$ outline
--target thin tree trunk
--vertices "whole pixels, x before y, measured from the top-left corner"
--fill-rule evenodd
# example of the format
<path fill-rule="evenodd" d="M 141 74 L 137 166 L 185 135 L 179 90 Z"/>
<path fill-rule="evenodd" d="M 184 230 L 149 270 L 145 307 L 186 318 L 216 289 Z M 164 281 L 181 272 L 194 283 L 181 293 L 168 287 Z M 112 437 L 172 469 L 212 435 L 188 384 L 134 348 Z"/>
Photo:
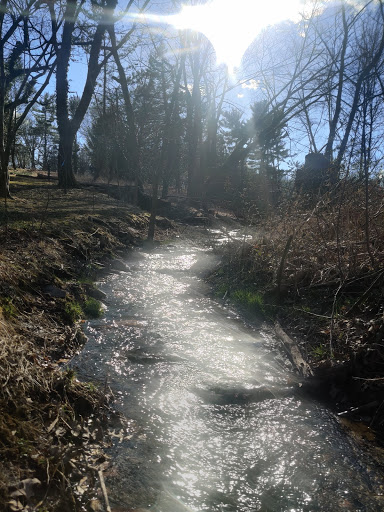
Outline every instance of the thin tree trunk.
<path fill-rule="evenodd" d="M 155 175 L 152 191 L 152 202 L 150 219 L 149 223 L 147 239 L 150 241 L 153 241 L 155 232 L 155 227 L 157 210 L 158 200 L 158 194 L 159 184 L 161 171 L 162 170 L 158 169 Z"/>
<path fill-rule="evenodd" d="M 361 147 L 363 162 L 364 177 L 365 195 L 364 193 L 365 201 L 365 213 L 365 221 L 364 223 L 365 235 L 366 249 L 373 267 L 375 263 L 371 248 L 370 239 L 369 207 L 369 177 L 370 155 L 370 147 L 367 148 L 366 133 L 367 102 L 371 100 L 366 90 L 365 91 L 368 97 L 363 98 L 365 99 L 363 107 L 363 118 L 362 141 Z M 370 134 L 369 139 L 371 140 L 371 132 Z M 371 127 L 371 131 L 372 133 L 372 125 Z"/>
<path fill-rule="evenodd" d="M 0 197 L 10 197 L 9 186 L 9 178 L 8 167 L 2 165 L 2 167 L 0 171 Z"/>
<path fill-rule="evenodd" d="M 6 88 L 5 66 L 4 59 L 4 52 L 1 48 L 0 55 L 0 197 L 6 198 L 9 197 L 9 184 L 8 161 L 6 161 L 5 152 L 5 113 L 4 109 L 6 98 L 5 88 Z M 1 0 L 1 6 L 2 8 L 0 14 L 0 28 L 3 29 L 3 23 L 7 2 L 7 0 Z"/>
<path fill-rule="evenodd" d="M 356 81 L 352 104 L 349 115 L 344 135 L 341 141 L 336 161 L 337 168 L 340 166 L 346 150 L 350 134 L 359 106 L 360 94 L 363 83 L 379 62 L 382 57 L 384 49 L 384 31 L 382 31 L 381 39 L 377 50 L 369 62 L 362 69 Z M 380 12 L 382 21 L 384 22 L 384 10 L 383 1 L 379 0 L 380 4 Z"/>
<path fill-rule="evenodd" d="M 126 118 L 128 125 L 128 136 L 131 152 L 132 162 L 135 179 L 135 181 L 139 181 L 141 173 L 140 150 L 137 138 L 136 131 L 135 116 L 129 92 L 128 83 L 123 65 L 122 64 L 118 52 L 114 27 L 113 25 L 109 30 L 112 48 L 112 52 L 119 74 L 119 80 L 124 100 Z"/>
<path fill-rule="evenodd" d="M 346 19 L 345 6 L 342 4 L 342 14 L 343 28 L 344 32 L 340 59 L 338 81 L 338 87 L 334 114 L 330 122 L 328 139 L 324 154 L 327 159 L 331 162 L 333 157 L 333 147 L 336 134 L 337 125 L 341 114 L 342 97 L 344 81 L 345 67 L 345 58 L 349 35 L 349 27 Z"/>

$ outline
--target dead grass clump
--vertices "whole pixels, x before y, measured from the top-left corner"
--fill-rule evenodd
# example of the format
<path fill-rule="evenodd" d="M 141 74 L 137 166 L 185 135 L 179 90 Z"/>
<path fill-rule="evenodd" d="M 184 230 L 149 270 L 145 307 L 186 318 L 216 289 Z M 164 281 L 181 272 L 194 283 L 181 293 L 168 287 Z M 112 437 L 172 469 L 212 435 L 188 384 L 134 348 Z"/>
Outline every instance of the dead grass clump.
<path fill-rule="evenodd" d="M 3 400 L 17 401 L 22 396 L 26 402 L 31 401 L 34 394 L 41 394 L 48 393 L 52 388 L 52 373 L 46 370 L 47 366 L 37 353 L 33 344 L 21 339 L 16 335 L 13 337 L 6 337 L 2 336 L 2 343 L 0 349 L 0 363 L 1 373 L 0 378 L 1 388 L 0 395 Z"/>
<path fill-rule="evenodd" d="M 110 398 L 92 386 L 77 381 L 72 370 L 63 371 L 31 342 L 20 336 L 12 325 L 3 321 L 0 325 L 0 335 L 2 342 L 0 346 L 0 458 L 9 462 L 8 467 L 0 479 L 0 510 L 30 510 L 40 502 L 48 506 L 47 510 L 57 509 L 56 503 L 63 496 L 71 496 L 74 504 L 72 482 L 85 477 L 86 467 L 83 472 L 77 469 L 79 455 L 83 456 L 85 467 L 90 461 L 86 462 L 85 454 L 90 443 L 94 448 L 88 453 L 93 454 L 96 448 L 95 442 L 100 442 L 103 438 L 99 420 L 92 427 L 90 423 L 84 423 L 84 418 L 90 418 L 95 411 L 100 411 Z M 17 493 L 33 474 L 36 488 L 31 494 Z M 72 505 L 72 509 L 77 510 L 77 505 Z"/>

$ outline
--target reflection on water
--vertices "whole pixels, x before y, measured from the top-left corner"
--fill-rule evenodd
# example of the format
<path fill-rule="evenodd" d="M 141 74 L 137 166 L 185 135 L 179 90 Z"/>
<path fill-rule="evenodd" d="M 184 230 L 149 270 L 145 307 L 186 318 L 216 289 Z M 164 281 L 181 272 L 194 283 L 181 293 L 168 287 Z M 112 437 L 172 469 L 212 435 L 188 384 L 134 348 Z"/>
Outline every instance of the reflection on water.
<path fill-rule="evenodd" d="M 365 465 L 361 464 L 349 440 L 345 438 L 332 416 L 323 408 L 300 396 L 297 385 L 269 347 L 268 335 L 247 326 L 232 312 L 222 308 L 206 297 L 197 272 L 215 264 L 213 253 L 188 246 L 167 248 L 151 253 L 137 252 L 128 261 L 131 271 L 108 276 L 100 285 L 108 297 L 106 317 L 102 320 L 89 322 L 85 330 L 90 340 L 75 362 L 81 377 L 103 381 L 108 373 L 112 389 L 119 398 L 119 408 L 139 425 L 139 434 L 117 446 L 113 452 L 114 464 L 107 478 L 111 502 L 120 510 L 151 510 L 159 512 L 196 511 L 379 511 L 379 485 Z"/>

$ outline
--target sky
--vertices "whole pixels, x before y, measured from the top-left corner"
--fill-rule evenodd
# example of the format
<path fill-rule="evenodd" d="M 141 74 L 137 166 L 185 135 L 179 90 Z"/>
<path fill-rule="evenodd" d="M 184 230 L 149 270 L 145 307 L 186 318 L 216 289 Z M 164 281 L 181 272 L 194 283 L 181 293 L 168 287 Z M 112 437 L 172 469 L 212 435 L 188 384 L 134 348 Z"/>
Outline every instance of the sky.
<path fill-rule="evenodd" d="M 226 63 L 231 77 L 231 82 L 234 86 L 227 97 L 228 103 L 244 111 L 245 119 L 251 115 L 250 106 L 255 100 L 258 87 L 258 80 L 254 77 L 235 87 L 241 74 L 241 57 L 258 34 L 268 25 L 272 25 L 288 18 L 293 21 L 298 20 L 304 7 L 304 0 L 210 0 L 207 4 L 185 7 L 177 12 L 172 5 L 171 0 L 153 0 L 144 17 L 138 17 L 138 13 L 133 10 L 124 20 L 128 31 L 134 22 L 142 22 L 151 27 L 155 32 L 159 30 L 169 32 L 170 37 L 176 34 L 178 30 L 188 28 L 202 32 L 213 44 L 217 57 L 218 63 Z M 84 85 L 87 69 L 86 63 L 79 60 L 70 64 L 70 93 L 81 92 Z"/>
<path fill-rule="evenodd" d="M 294 20 L 298 19 L 300 11 L 303 7 L 303 0 L 209 0 L 205 5 L 183 6 L 181 10 L 176 11 L 170 0 L 152 0 L 149 5 L 144 17 L 138 16 L 138 11 L 132 8 L 125 20 L 128 31 L 133 22 L 142 22 L 151 26 L 153 30 L 169 30 L 171 36 L 179 29 L 191 29 L 202 32 L 211 42 L 215 50 L 218 63 L 225 63 L 234 83 L 237 78 L 236 67 L 240 66 L 241 57 L 263 27 L 279 22 L 288 18 Z M 82 88 L 86 74 L 86 64 L 80 61 L 72 63 L 70 71 L 71 89 L 75 92 Z M 247 97 L 247 91 L 252 90 L 254 83 L 250 83 L 248 88 L 241 92 L 239 100 Z"/>

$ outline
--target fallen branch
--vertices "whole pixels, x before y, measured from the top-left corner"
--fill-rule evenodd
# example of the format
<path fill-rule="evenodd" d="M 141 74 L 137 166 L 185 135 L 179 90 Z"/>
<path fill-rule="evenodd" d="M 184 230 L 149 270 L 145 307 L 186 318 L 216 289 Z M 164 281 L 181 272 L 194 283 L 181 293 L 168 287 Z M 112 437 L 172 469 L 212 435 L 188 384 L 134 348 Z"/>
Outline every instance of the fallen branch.
<path fill-rule="evenodd" d="M 384 377 L 372 378 L 355 377 L 352 377 L 353 380 L 359 380 L 375 382 L 376 381 L 384 381 Z"/>
<path fill-rule="evenodd" d="M 101 487 L 103 494 L 105 502 L 107 512 L 112 512 L 110 507 L 109 502 L 107 491 L 102 470 L 100 470 L 99 469 L 98 474 L 100 481 Z"/>
<path fill-rule="evenodd" d="M 375 401 L 360 405 L 361 406 L 351 408 L 347 410 L 343 411 L 339 413 L 338 414 L 339 417 L 343 417 L 354 414 L 360 412 L 369 410 L 380 405 L 379 401 L 375 400 Z"/>
<path fill-rule="evenodd" d="M 275 323 L 275 332 L 278 337 L 282 342 L 288 356 L 292 363 L 303 377 L 305 378 L 313 376 L 313 372 L 309 364 L 304 359 L 296 342 L 289 337 L 281 327 L 277 320 Z"/>
<path fill-rule="evenodd" d="M 318 314 L 309 311 L 303 310 L 305 309 L 293 307 L 293 310 L 310 315 L 320 318 L 326 319 L 329 320 L 331 319 L 331 316 L 322 315 Z"/>

